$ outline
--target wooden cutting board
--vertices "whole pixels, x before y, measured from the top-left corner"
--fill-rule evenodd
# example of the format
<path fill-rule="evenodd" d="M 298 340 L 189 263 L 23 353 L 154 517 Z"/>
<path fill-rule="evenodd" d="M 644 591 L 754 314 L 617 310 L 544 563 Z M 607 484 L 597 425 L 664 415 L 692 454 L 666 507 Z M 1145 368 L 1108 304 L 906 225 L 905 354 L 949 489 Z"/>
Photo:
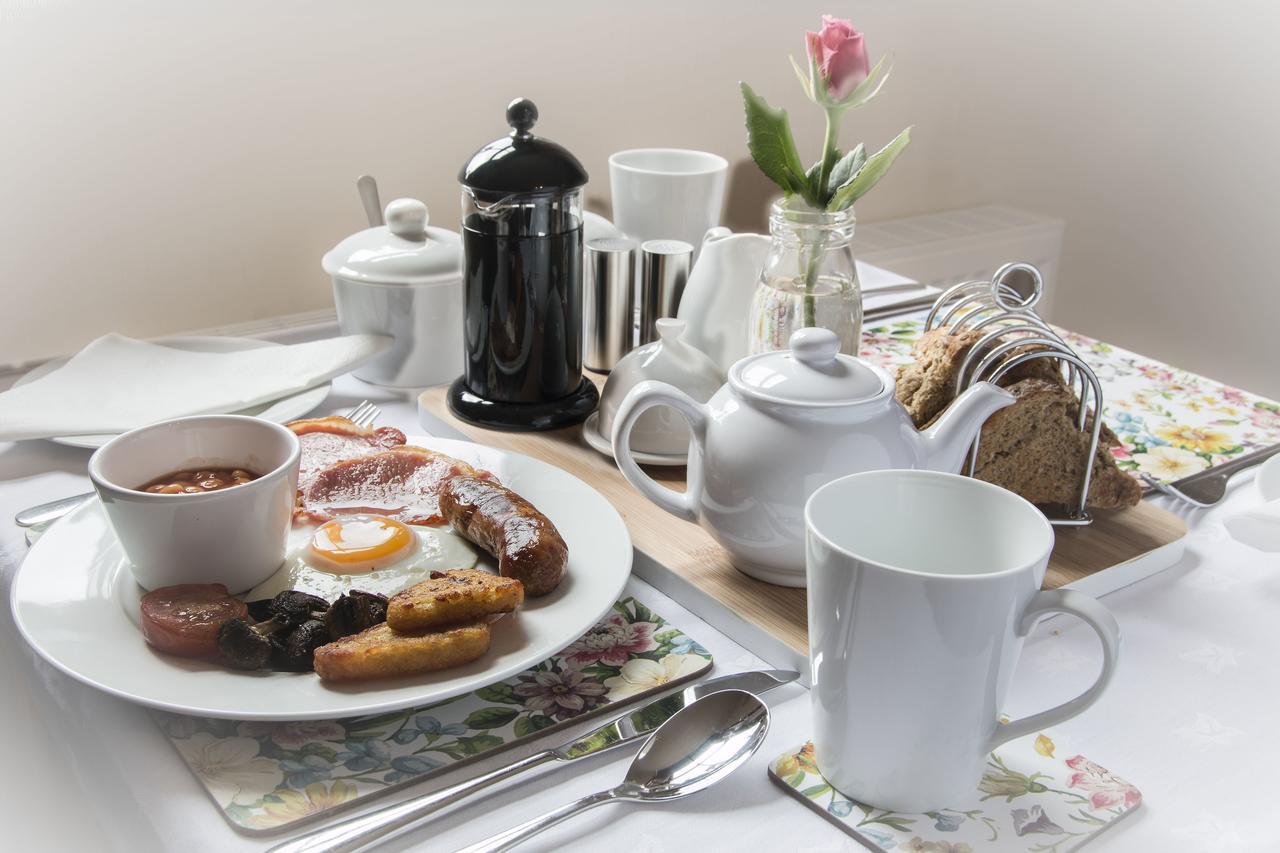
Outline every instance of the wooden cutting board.
<path fill-rule="evenodd" d="M 806 602 L 804 589 L 779 587 L 751 578 L 734 568 L 727 552 L 698 525 L 677 519 L 631 488 L 611 460 L 587 446 L 578 427 L 539 433 L 519 433 L 485 430 L 454 418 L 445 401 L 446 386 L 429 389 L 420 395 L 419 406 L 474 441 L 535 457 L 568 471 L 593 486 L 610 501 L 624 519 L 636 548 L 803 654 L 807 654 Z M 1056 527 L 1056 543 L 1046 575 L 1044 588 L 1056 588 L 1137 559 L 1184 537 L 1187 529 L 1181 518 L 1145 502 L 1132 509 L 1108 513 L 1097 512 L 1093 524 L 1078 528 Z M 649 466 L 644 470 L 656 480 L 677 490 L 684 489 L 685 468 Z"/>

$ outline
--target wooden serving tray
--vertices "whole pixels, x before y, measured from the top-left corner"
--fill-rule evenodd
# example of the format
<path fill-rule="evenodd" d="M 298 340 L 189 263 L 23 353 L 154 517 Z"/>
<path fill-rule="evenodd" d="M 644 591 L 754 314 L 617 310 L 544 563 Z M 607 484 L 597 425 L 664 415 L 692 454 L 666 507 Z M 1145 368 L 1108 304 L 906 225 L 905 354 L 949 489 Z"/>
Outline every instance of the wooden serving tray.
<path fill-rule="evenodd" d="M 805 590 L 777 586 L 753 579 L 734 568 L 727 552 L 698 525 L 677 519 L 648 500 L 627 483 L 611 459 L 588 447 L 578 427 L 539 433 L 520 433 L 486 430 L 456 419 L 445 402 L 446 386 L 426 390 L 419 397 L 419 406 L 474 441 L 536 457 L 574 474 L 597 489 L 621 514 L 637 549 L 804 655 L 808 648 Z M 1096 514 L 1092 525 L 1077 528 L 1059 527 L 1044 585 L 1048 590 L 1074 583 L 1097 595 L 1104 591 L 1081 584 L 1103 570 L 1130 564 L 1184 538 L 1187 529 L 1181 518 L 1144 501 L 1131 510 Z M 685 483 L 685 468 L 648 466 L 644 470 L 657 481 L 681 491 Z M 1132 582 L 1147 574 L 1131 575 L 1126 580 L 1106 586 L 1107 591 Z"/>

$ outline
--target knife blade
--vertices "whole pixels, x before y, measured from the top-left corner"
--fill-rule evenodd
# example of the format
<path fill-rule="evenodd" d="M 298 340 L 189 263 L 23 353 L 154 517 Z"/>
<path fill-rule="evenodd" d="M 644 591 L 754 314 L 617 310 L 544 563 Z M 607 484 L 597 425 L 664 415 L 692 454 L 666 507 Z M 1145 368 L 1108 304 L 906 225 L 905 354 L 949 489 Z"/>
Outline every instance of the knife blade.
<path fill-rule="evenodd" d="M 569 763 L 588 756 L 602 753 L 643 738 L 680 709 L 706 695 L 729 689 L 745 690 L 756 695 L 798 679 L 799 672 L 784 670 L 764 670 L 737 673 L 716 677 L 657 698 L 640 708 L 620 715 L 577 738 L 448 787 L 309 832 L 270 848 L 269 853 L 346 853 L 368 849 L 418 828 L 429 821 L 436 812 L 492 785 L 547 763 Z"/>

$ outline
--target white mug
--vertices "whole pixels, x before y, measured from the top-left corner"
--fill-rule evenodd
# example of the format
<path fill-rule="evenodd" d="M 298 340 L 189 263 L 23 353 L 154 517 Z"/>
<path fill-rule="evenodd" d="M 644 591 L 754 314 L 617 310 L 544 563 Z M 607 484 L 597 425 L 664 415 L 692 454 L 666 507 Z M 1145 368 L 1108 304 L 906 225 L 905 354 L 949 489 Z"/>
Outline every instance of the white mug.
<path fill-rule="evenodd" d="M 681 240 L 695 246 L 695 253 L 708 229 L 719 224 L 723 204 L 728 163 L 723 157 L 710 153 L 683 149 L 653 148 L 625 150 L 609 156 L 609 166 L 614 224 L 631 239 L 639 243 L 659 239 Z"/>
<path fill-rule="evenodd" d="M 831 786 L 859 802 L 895 811 L 918 813 L 961 804 L 980 781 L 988 754 L 1001 743 L 1038 731 L 1082 712 L 1096 700 L 1114 674 L 1120 639 L 1115 619 L 1098 601 L 1073 590 L 1040 591 L 1054 537 L 1052 527 L 1032 504 L 1002 488 L 963 476 L 926 471 L 886 470 L 857 473 L 828 483 L 812 493 L 805 508 L 808 605 L 815 759 Z M 1043 615 L 1056 612 L 1078 615 L 1096 631 L 1102 643 L 1103 664 L 1096 682 L 1080 696 L 1048 710 L 1001 725 L 998 717 L 1023 640 Z"/>

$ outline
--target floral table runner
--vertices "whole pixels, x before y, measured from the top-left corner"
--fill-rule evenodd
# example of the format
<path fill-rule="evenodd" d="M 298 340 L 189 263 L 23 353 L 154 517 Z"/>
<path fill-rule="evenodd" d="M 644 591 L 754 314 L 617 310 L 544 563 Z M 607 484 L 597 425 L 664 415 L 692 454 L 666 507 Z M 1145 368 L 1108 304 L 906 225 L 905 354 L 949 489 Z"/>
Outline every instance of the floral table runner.
<path fill-rule="evenodd" d="M 768 769 L 771 780 L 872 849 L 919 853 L 976 853 L 980 851 L 1017 851 L 1021 853 L 1064 853 L 1077 847 L 1140 805 L 1143 796 L 1135 786 L 1081 755 L 1061 756 L 1051 736 L 1045 733 L 1009 742 L 990 755 L 984 775 L 968 799 L 951 807 L 916 815 L 873 808 L 843 796 L 826 783 L 815 764 L 813 743 L 781 755 Z"/>
<path fill-rule="evenodd" d="M 249 832 L 272 832 L 373 795 L 509 747 L 550 730 L 636 700 L 706 673 L 713 666 L 710 652 L 631 596 L 616 603 L 611 613 L 577 641 L 553 657 L 516 676 L 465 695 L 431 705 L 384 714 L 329 721 L 261 722 L 202 718 L 155 712 L 156 721 L 233 827 Z"/>
<path fill-rule="evenodd" d="M 1161 482 L 1171 482 L 1246 452 L 1280 443 L 1280 404 L 1079 334 L 1054 328 L 1094 370 L 1103 388 L 1104 419 L 1123 443 L 1112 451 L 1120 467 L 1136 475 L 1146 474 Z M 894 372 L 899 364 L 911 363 L 910 348 L 923 331 L 923 319 L 910 319 L 874 325 L 864 330 L 860 356 Z"/>

